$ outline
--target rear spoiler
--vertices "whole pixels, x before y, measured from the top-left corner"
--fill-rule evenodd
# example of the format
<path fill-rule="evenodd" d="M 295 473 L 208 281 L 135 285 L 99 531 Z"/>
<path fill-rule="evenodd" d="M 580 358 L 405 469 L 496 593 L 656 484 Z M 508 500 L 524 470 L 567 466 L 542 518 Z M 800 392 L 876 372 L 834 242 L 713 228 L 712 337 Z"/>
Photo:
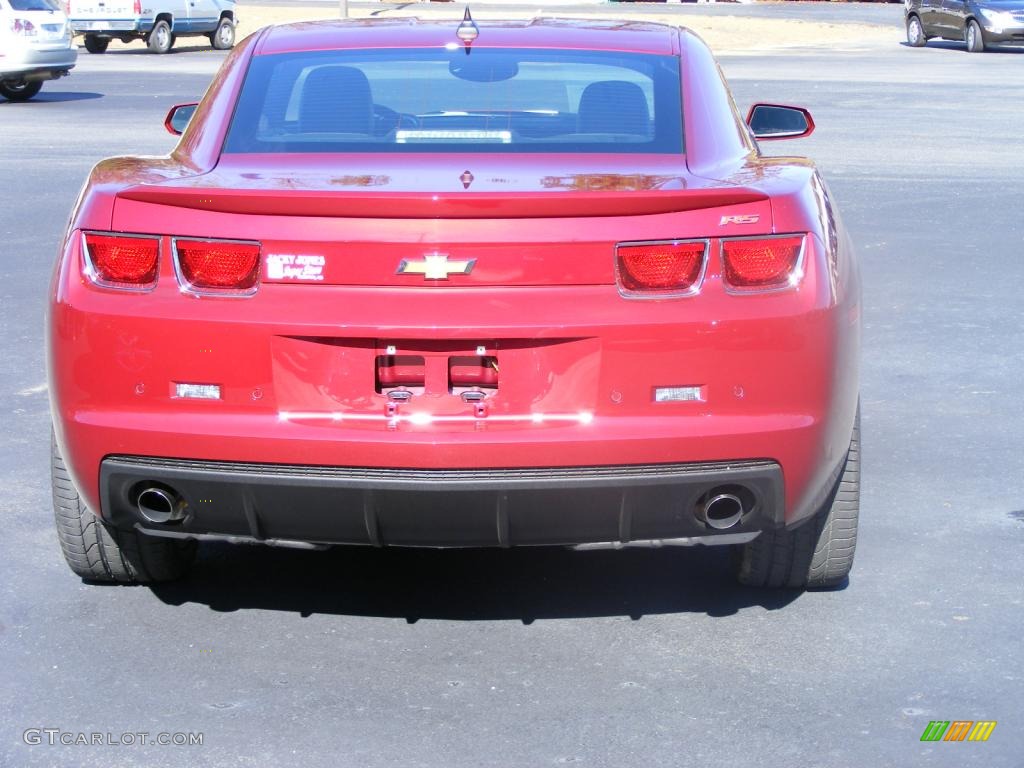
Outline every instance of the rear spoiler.
<path fill-rule="evenodd" d="M 398 219 L 548 218 L 629 216 L 667 213 L 712 208 L 767 200 L 769 195 L 759 190 L 742 187 L 714 187 L 684 190 L 636 190 L 632 191 L 440 193 L 406 192 L 340 192 L 296 189 L 282 190 L 206 188 L 154 185 L 139 185 L 120 191 L 117 196 L 121 199 L 222 213 L 264 215 Z"/>

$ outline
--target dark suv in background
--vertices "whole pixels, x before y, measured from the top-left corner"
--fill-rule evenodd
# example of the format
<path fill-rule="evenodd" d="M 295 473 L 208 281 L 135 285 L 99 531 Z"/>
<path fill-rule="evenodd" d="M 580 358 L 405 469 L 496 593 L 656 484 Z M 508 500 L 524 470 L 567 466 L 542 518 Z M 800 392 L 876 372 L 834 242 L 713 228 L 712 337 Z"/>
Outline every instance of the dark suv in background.
<path fill-rule="evenodd" d="M 929 39 L 938 38 L 965 42 L 970 52 L 983 52 L 988 46 L 1003 44 L 1024 44 L 1024 0 L 905 0 L 905 15 L 908 44 L 915 47 L 924 46 Z"/>

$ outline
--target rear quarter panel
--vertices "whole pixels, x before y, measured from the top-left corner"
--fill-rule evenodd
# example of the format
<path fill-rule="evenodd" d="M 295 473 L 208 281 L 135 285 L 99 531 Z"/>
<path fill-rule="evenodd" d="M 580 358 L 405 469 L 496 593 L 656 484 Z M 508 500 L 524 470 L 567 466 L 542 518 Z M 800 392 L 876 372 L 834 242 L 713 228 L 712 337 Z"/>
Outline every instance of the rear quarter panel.
<path fill-rule="evenodd" d="M 695 34 L 686 30 L 681 32 L 687 166 L 694 174 L 726 184 L 736 184 L 764 191 L 772 201 L 772 231 L 779 234 L 807 232 L 815 239 L 819 273 L 825 277 L 829 299 L 821 311 L 829 320 L 831 341 L 821 349 L 829 358 L 821 370 L 829 372 L 816 388 L 821 398 L 813 409 L 821 420 L 820 442 L 805 458 L 809 475 L 799 481 L 803 494 L 787 513 L 787 522 L 795 522 L 813 513 L 830 488 L 830 480 L 846 454 L 859 401 L 859 368 L 861 325 L 861 284 L 856 254 L 829 188 L 811 161 L 800 157 L 763 157 L 740 115 L 718 64 L 703 41 Z"/>

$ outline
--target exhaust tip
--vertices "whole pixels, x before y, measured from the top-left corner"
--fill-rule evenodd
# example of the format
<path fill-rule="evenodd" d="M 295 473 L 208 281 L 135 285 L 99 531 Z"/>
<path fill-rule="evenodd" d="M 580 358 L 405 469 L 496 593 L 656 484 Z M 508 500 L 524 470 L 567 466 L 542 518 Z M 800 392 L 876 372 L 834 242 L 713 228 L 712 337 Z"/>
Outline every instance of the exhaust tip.
<path fill-rule="evenodd" d="M 728 530 L 739 523 L 745 510 L 743 501 L 735 493 L 712 491 L 704 502 L 698 505 L 697 517 L 715 530 Z"/>
<path fill-rule="evenodd" d="M 178 522 L 184 519 L 186 505 L 183 499 L 172 492 L 158 487 L 148 487 L 139 492 L 136 503 L 139 514 L 150 523 L 163 524 Z"/>

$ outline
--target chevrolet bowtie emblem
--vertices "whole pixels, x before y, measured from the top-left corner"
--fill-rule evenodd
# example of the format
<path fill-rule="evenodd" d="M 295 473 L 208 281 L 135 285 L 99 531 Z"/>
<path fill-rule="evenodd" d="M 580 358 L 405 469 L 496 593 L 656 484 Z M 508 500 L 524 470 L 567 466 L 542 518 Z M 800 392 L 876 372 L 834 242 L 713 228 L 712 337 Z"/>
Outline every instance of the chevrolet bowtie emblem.
<path fill-rule="evenodd" d="M 452 261 L 448 260 L 447 254 L 434 253 L 426 254 L 423 260 L 401 260 L 396 274 L 416 274 L 421 275 L 428 280 L 447 280 L 450 274 L 469 274 L 475 263 L 475 259 Z"/>

